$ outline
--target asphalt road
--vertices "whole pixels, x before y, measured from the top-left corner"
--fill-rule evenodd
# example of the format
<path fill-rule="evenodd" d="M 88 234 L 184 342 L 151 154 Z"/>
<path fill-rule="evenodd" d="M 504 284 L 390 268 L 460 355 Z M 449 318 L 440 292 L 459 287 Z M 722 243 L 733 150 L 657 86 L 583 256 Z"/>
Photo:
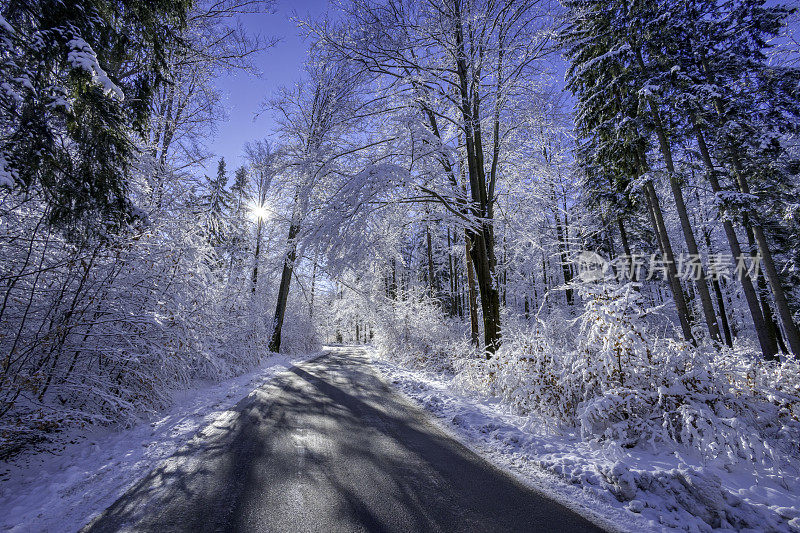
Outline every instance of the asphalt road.
<path fill-rule="evenodd" d="M 438 429 L 424 411 L 411 405 L 373 372 L 364 354 L 356 350 L 337 350 L 287 371 L 240 402 L 233 413 L 200 432 L 195 438 L 121 497 L 83 530 L 89 532 L 129 531 L 164 532 L 192 531 L 327 532 L 383 531 L 522 532 L 574 532 L 602 530 L 570 510 L 526 488 L 510 476 L 498 470 Z"/>

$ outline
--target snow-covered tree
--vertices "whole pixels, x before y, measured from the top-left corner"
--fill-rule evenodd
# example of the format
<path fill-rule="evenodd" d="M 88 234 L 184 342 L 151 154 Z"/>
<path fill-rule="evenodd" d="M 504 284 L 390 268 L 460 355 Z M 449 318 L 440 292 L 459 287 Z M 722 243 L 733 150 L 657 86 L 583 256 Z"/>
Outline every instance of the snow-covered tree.
<path fill-rule="evenodd" d="M 102 5 L 89 1 L 61 2 L 56 1 L 20 0 L 4 4 L 0 13 L 0 76 L 3 80 L 0 96 L 0 185 L 43 194 L 49 206 L 48 219 L 66 224 L 120 225 L 133 214 L 128 195 L 128 182 L 131 176 L 132 159 L 149 123 L 149 107 L 154 92 L 165 82 L 168 54 L 181 46 L 179 35 L 185 24 L 189 3 L 181 1 L 113 1 Z"/>

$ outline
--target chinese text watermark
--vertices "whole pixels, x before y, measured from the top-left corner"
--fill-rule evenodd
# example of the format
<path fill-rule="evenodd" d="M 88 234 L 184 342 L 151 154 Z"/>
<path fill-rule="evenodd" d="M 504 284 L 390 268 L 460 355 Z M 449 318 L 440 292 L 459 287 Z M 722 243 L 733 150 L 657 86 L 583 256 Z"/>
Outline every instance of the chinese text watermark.
<path fill-rule="evenodd" d="M 683 280 L 721 280 L 742 279 L 746 276 L 751 279 L 756 279 L 760 273 L 761 256 L 744 254 L 735 258 L 730 254 L 710 254 L 705 262 L 699 254 L 679 254 L 673 262 L 657 254 L 639 254 L 621 255 L 609 261 L 595 252 L 585 251 L 578 254 L 575 261 L 579 278 L 583 281 L 596 281 L 612 279 L 621 282 L 631 281 L 668 280 L 671 275 Z"/>

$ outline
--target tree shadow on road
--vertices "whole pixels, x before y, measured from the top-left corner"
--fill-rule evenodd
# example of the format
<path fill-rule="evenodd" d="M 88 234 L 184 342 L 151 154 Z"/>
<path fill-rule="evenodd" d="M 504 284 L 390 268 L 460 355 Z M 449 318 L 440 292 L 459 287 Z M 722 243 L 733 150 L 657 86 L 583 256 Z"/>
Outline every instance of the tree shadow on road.
<path fill-rule="evenodd" d="M 339 351 L 288 370 L 268 386 L 256 390 L 225 416 L 203 430 L 185 446 L 131 488 L 83 531 L 516 531 L 601 531 L 594 525 L 555 502 L 538 495 L 484 461 L 432 425 L 423 411 L 412 407 L 375 375 L 359 352 Z"/>

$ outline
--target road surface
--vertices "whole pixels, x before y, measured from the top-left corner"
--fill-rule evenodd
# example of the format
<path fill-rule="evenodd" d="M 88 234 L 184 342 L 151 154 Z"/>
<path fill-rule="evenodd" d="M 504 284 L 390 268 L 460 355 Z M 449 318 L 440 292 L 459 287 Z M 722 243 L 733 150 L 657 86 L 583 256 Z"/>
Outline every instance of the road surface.
<path fill-rule="evenodd" d="M 456 532 L 560 532 L 603 531 L 587 520 L 555 502 L 537 494 L 494 467 L 438 429 L 425 411 L 413 406 L 376 375 L 362 351 L 339 349 L 292 368 L 240 402 L 235 409 L 206 429 L 127 492 L 83 530 L 87 532 L 135 531 L 154 532 L 256 531 L 261 532 L 449 531 Z"/>

